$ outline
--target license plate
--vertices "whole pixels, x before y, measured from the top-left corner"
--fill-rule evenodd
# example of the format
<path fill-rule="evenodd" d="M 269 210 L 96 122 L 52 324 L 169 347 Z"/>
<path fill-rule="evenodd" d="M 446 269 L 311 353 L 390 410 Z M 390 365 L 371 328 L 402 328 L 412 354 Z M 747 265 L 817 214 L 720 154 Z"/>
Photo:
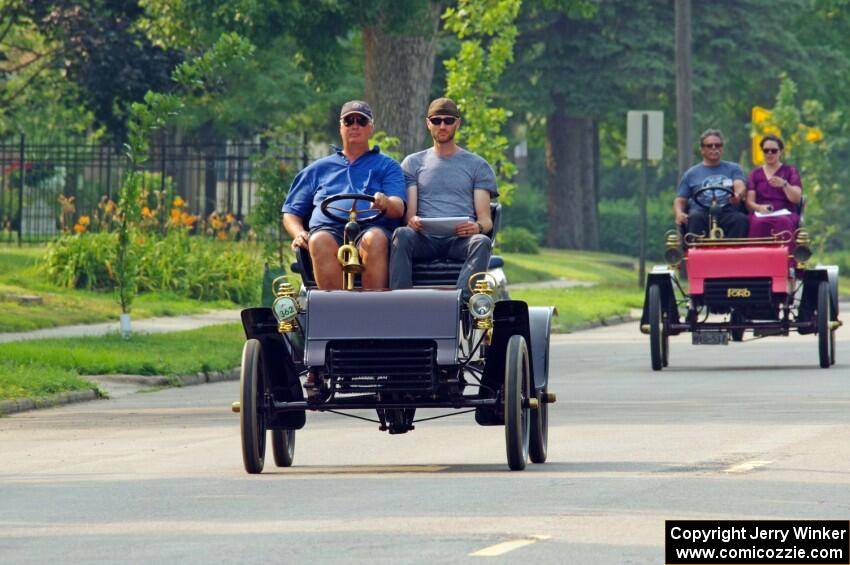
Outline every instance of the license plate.
<path fill-rule="evenodd" d="M 704 330 L 702 331 L 695 331 L 692 335 L 692 343 L 695 345 L 728 345 L 730 336 L 729 331 L 708 331 Z"/>

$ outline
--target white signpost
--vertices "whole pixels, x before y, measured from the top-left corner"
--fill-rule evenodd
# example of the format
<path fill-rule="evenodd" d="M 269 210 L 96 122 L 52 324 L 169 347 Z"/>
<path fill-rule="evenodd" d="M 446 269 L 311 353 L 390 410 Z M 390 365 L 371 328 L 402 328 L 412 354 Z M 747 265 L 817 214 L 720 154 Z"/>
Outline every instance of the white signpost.
<path fill-rule="evenodd" d="M 626 150 L 628 159 L 638 159 L 642 161 L 642 173 L 640 203 L 640 218 L 639 222 L 640 230 L 639 287 L 643 288 L 645 276 L 646 248 L 646 233 L 647 163 L 648 159 L 657 160 L 662 159 L 663 145 L 663 111 L 648 111 L 634 110 L 627 112 L 627 137 Z"/>

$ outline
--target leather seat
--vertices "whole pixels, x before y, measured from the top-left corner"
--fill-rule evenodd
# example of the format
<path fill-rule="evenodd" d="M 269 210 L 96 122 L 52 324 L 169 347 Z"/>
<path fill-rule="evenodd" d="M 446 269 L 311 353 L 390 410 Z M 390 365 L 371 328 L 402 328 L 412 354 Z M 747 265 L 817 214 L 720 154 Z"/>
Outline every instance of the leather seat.
<path fill-rule="evenodd" d="M 414 263 L 412 277 L 414 287 L 431 287 L 440 286 L 455 287 L 464 262 L 447 260 L 434 260 L 432 261 Z M 292 263 L 291 268 L 293 272 L 300 273 L 304 284 L 308 288 L 316 288 L 315 279 L 308 250 L 300 248 L 296 250 L 296 261 Z M 495 238 L 500 226 L 501 214 L 501 205 L 497 202 L 491 202 L 491 216 L 493 227 L 489 234 L 492 244 L 495 244 Z M 504 261 L 500 256 L 491 256 L 488 268 L 493 269 L 503 267 Z M 358 275 L 355 285 L 359 287 L 360 283 Z"/>

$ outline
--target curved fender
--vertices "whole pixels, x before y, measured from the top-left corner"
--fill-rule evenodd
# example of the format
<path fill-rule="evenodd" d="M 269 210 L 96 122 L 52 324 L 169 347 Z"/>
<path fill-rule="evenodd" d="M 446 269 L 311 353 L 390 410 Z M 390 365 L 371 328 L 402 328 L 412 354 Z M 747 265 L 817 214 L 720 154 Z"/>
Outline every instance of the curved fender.
<path fill-rule="evenodd" d="M 801 308 L 807 308 L 814 309 L 817 302 L 817 283 L 824 280 L 829 282 L 832 311 L 832 319 L 837 321 L 838 317 L 839 300 L 838 293 L 838 283 L 839 267 L 834 265 L 824 266 L 819 264 L 817 267 L 805 270 L 803 276 L 804 285 L 801 301 Z"/>
<path fill-rule="evenodd" d="M 649 288 L 654 284 L 660 285 L 662 306 L 668 306 L 672 300 L 675 305 L 675 296 L 672 282 L 674 275 L 673 271 L 663 267 L 655 267 L 652 272 L 647 275 L 647 281 L 645 287 L 645 296 L 640 324 L 642 332 L 647 333 L 648 329 L 644 332 L 644 326 L 648 326 L 648 300 Z"/>
<path fill-rule="evenodd" d="M 530 307 L 528 312 L 529 318 L 530 347 L 531 351 L 532 371 L 535 389 L 542 390 L 548 385 L 549 355 L 551 327 L 553 316 L 557 315 L 557 310 L 553 307 Z"/>

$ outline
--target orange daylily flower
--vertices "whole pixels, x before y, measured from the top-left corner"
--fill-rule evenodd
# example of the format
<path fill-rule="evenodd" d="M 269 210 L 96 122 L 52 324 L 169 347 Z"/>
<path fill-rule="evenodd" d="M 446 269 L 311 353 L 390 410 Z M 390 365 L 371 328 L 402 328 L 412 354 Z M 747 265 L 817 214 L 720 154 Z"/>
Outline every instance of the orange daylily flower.
<path fill-rule="evenodd" d="M 83 226 L 88 226 L 90 223 L 90 217 L 85 215 L 79 217 L 78 223 Z"/>
<path fill-rule="evenodd" d="M 74 232 L 78 234 L 84 233 L 86 231 L 86 227 L 83 225 L 79 223 L 78 223 L 74 225 Z"/>
<path fill-rule="evenodd" d="M 179 221 L 180 219 L 181 214 L 180 210 L 175 208 L 171 210 L 170 215 L 171 220 L 175 222 Z"/>
<path fill-rule="evenodd" d="M 220 240 L 225 240 L 227 239 L 227 235 L 226 232 L 222 231 L 218 231 L 220 232 L 217 232 L 217 238 Z"/>
<path fill-rule="evenodd" d="M 152 217 L 152 214 L 150 209 L 146 206 L 142 208 L 142 216 L 146 218 Z"/>
<path fill-rule="evenodd" d="M 174 199 L 173 203 L 174 207 L 182 207 L 187 203 L 179 196 L 178 196 Z"/>

